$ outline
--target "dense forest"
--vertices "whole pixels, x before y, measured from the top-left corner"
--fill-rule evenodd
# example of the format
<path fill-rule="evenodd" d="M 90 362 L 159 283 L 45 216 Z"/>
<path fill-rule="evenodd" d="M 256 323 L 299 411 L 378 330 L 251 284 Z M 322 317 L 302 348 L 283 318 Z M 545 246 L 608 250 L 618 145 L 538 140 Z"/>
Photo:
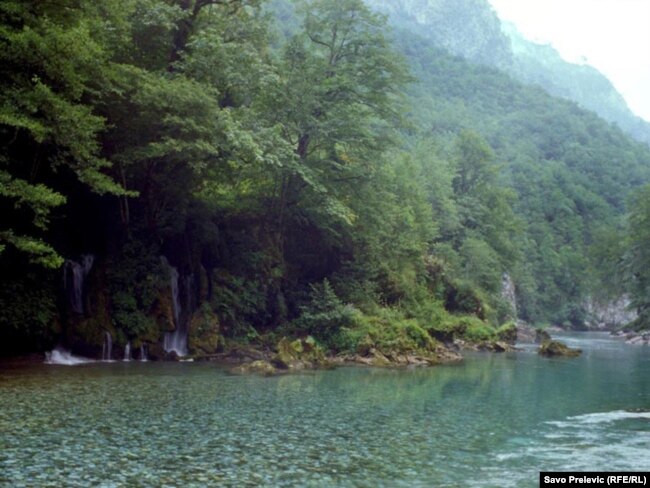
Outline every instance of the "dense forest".
<path fill-rule="evenodd" d="M 106 342 L 147 349 L 151 358 L 174 354 L 208 355 L 240 343 L 272 344 L 282 337 L 313 337 L 325 351 L 340 352 L 369 349 L 430 352 L 455 338 L 471 342 L 489 341 L 507 335 L 517 317 L 530 323 L 585 327 L 593 303 L 607 304 L 627 296 L 638 315 L 632 326 L 642 329 L 650 324 L 650 170 L 650 148 L 588 110 L 516 79 L 495 64 L 466 58 L 449 49 L 456 41 L 449 32 L 446 47 L 410 27 L 377 14 L 360 0 L 269 1 L 243 0 L 7 0 L 0 3 L 0 267 L 0 348 L 4 354 L 48 350 L 58 344 L 95 357 L 105 354 Z M 428 0 L 431 9 L 449 2 Z M 515 301 L 503 289 L 514 288 Z"/>

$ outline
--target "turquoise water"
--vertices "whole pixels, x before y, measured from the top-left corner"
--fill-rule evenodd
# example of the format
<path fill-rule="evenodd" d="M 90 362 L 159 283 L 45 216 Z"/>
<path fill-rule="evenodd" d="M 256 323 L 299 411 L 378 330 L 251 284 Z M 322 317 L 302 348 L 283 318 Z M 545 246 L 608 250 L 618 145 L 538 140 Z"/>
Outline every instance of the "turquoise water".
<path fill-rule="evenodd" d="M 212 364 L 102 363 L 67 366 L 41 365 L 0 367 L 0 486 L 240 486 L 409 486 L 537 486 L 539 470 L 650 470 L 650 348 L 630 346 L 604 335 L 592 334 L 568 337 L 567 342 L 585 348 L 584 356 L 576 359 L 540 359 L 532 349 L 500 355 L 473 354 L 460 365 L 411 370 L 385 370 L 352 367 L 280 377 L 230 376 L 226 369 Z"/>

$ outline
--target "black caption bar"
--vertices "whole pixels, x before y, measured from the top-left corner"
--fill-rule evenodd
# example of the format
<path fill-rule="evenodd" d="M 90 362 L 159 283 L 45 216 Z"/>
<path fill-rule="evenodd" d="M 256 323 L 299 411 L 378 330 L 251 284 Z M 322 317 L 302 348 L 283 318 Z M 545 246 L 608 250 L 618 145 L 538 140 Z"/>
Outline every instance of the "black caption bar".
<path fill-rule="evenodd" d="M 540 488 L 565 485 L 574 486 L 611 487 L 647 486 L 648 481 L 650 481 L 650 472 L 644 472 L 540 472 Z"/>

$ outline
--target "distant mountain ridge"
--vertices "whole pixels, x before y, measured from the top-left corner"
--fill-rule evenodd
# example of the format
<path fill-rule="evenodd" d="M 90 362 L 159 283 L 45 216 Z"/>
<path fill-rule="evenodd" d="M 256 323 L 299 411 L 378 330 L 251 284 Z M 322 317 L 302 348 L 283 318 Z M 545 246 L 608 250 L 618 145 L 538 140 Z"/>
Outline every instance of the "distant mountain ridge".
<path fill-rule="evenodd" d="M 566 62 L 552 46 L 535 43 L 524 38 L 513 25 L 501 21 L 487 0 L 398 0 L 387 2 L 380 0 L 366 0 L 367 4 L 374 9 L 387 15 L 391 24 L 398 28 L 406 29 L 431 41 L 436 45 L 471 62 L 493 66 L 506 72 L 518 80 L 527 84 L 538 85 L 551 94 L 574 101 L 582 107 L 594 112 L 607 121 L 616 124 L 625 132 L 637 140 L 650 145 L 650 123 L 635 115 L 609 80 L 594 67 Z"/>

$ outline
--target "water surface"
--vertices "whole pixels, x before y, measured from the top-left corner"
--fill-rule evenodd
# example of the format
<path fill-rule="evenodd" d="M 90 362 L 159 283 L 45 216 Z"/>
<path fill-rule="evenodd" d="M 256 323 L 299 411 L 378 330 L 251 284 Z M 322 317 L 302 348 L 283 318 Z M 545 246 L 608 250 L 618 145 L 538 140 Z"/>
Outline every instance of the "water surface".
<path fill-rule="evenodd" d="M 230 376 L 224 368 L 212 364 L 100 363 L 71 366 L 38 365 L 7 367 L 0 370 L 0 486 L 360 486 L 537 486 L 539 470 L 650 470 L 650 347 L 630 346 L 600 333 L 567 337 L 567 342 L 585 349 L 583 357 L 572 359 L 548 359 L 537 357 L 532 347 L 516 353 L 471 355 L 460 365 L 411 370 L 388 370 L 352 367 L 280 377 Z"/>

